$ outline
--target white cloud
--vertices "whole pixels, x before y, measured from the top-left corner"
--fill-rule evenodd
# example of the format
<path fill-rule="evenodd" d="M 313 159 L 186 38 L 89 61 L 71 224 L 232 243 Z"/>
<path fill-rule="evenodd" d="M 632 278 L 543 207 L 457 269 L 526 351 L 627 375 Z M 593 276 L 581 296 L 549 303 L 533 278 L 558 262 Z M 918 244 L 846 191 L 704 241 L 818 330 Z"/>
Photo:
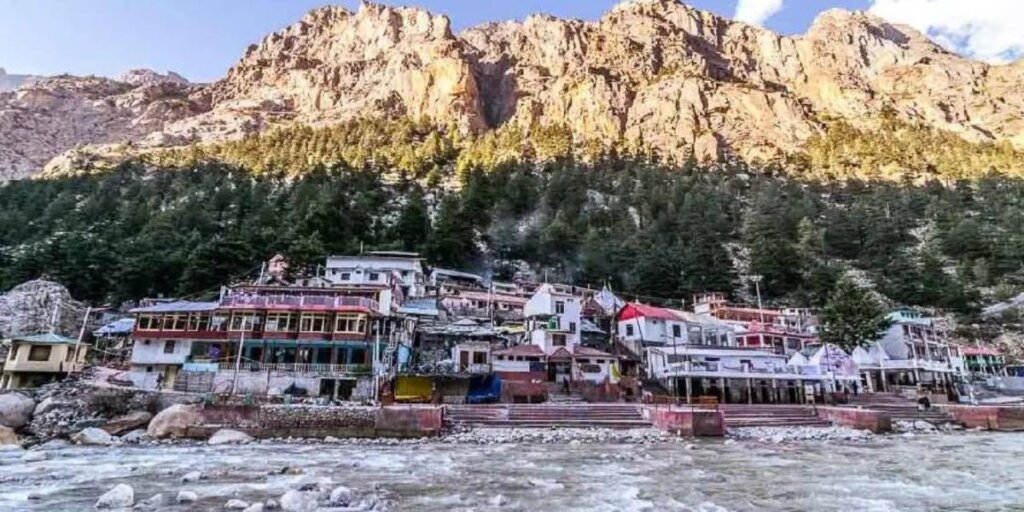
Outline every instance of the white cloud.
<path fill-rule="evenodd" d="M 783 5 L 783 0 L 739 0 L 736 9 L 734 16 L 735 20 L 749 23 L 755 25 L 761 25 L 772 16 L 782 9 Z"/>
<path fill-rule="evenodd" d="M 927 34 L 944 47 L 971 57 L 995 63 L 1007 62 L 1024 56 L 1024 1 L 1018 0 L 872 0 L 871 12 L 893 22 L 909 25 Z"/>

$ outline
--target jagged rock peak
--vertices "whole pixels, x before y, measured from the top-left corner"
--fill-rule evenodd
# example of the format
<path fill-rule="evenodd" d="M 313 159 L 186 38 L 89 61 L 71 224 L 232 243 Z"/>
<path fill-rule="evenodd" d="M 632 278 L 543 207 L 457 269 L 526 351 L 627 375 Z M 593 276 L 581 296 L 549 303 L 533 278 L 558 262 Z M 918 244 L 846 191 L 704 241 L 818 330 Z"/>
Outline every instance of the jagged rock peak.
<path fill-rule="evenodd" d="M 189 81 L 177 73 L 170 71 L 164 74 L 148 69 L 133 69 L 124 73 L 118 80 L 132 85 L 139 86 L 166 83 L 171 83 L 181 85 L 190 85 Z"/>

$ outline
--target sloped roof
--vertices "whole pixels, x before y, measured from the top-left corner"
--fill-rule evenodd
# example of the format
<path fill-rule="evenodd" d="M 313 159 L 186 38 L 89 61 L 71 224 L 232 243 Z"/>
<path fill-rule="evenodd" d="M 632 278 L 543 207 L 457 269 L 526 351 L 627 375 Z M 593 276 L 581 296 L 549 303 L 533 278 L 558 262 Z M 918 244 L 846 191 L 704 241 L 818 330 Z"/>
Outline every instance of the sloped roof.
<path fill-rule="evenodd" d="M 580 326 L 580 331 L 585 333 L 604 334 L 606 333 L 598 326 L 589 320 L 585 319 L 581 319 Z"/>
<path fill-rule="evenodd" d="M 151 306 L 132 309 L 129 313 L 162 313 L 185 312 L 198 312 L 213 311 L 219 306 L 219 302 L 202 302 L 180 301 L 164 303 Z"/>
<path fill-rule="evenodd" d="M 999 351 L 989 347 L 961 346 L 961 352 L 966 356 L 999 356 L 1003 354 Z"/>
<path fill-rule="evenodd" d="M 609 353 L 590 347 L 580 345 L 573 347 L 573 357 L 585 357 L 608 358 L 614 359 L 618 357 Z"/>
<path fill-rule="evenodd" d="M 77 340 L 53 333 L 45 333 L 23 336 L 17 336 L 12 338 L 13 341 L 37 344 L 64 345 L 76 344 Z"/>
<path fill-rule="evenodd" d="M 122 318 L 104 325 L 92 332 L 93 334 L 98 336 L 105 335 L 129 334 L 133 331 L 135 323 L 135 318 Z"/>
<path fill-rule="evenodd" d="M 535 345 L 529 344 L 527 345 L 519 345 L 500 350 L 494 351 L 492 355 L 519 356 L 540 356 L 542 357 L 546 355 L 542 349 Z"/>

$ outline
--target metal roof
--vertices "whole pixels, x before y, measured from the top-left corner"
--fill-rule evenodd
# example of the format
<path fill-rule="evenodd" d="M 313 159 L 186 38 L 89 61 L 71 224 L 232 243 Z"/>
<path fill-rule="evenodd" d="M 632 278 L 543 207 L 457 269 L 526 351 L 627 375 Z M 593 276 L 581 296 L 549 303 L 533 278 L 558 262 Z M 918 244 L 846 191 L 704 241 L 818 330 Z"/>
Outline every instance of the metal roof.
<path fill-rule="evenodd" d="M 12 337 L 12 341 L 39 344 L 61 345 L 72 344 L 76 344 L 77 340 L 53 333 L 46 333 L 23 336 L 18 336 Z"/>
<path fill-rule="evenodd" d="M 123 318 L 107 324 L 93 331 L 93 334 L 98 336 L 105 335 L 129 334 L 133 331 L 135 323 L 135 318 Z"/>
<path fill-rule="evenodd" d="M 177 301 L 176 302 L 164 303 L 152 306 L 132 309 L 129 313 L 164 313 L 187 312 L 198 312 L 213 311 L 219 306 L 219 302 L 203 302 Z"/>

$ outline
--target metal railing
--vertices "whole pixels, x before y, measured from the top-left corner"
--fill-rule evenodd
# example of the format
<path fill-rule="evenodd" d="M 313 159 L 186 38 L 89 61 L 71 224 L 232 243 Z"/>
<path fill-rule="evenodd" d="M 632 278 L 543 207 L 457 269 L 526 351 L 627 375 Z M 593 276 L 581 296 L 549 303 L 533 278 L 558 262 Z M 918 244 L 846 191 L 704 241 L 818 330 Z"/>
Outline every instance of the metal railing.
<path fill-rule="evenodd" d="M 369 366 L 360 364 L 330 364 L 308 363 L 276 363 L 242 362 L 239 367 L 241 371 L 265 371 L 341 375 L 350 374 L 365 374 L 370 372 Z M 223 362 L 218 365 L 218 369 L 222 371 L 233 371 L 236 367 L 235 363 Z"/>
<path fill-rule="evenodd" d="M 323 296 L 265 295 L 231 295 L 223 298 L 219 304 L 223 307 L 254 307 L 258 308 L 277 307 L 326 307 L 331 308 L 354 307 L 362 307 L 375 311 L 379 311 L 379 302 L 363 297 L 346 297 L 342 296 L 328 297 Z"/>

